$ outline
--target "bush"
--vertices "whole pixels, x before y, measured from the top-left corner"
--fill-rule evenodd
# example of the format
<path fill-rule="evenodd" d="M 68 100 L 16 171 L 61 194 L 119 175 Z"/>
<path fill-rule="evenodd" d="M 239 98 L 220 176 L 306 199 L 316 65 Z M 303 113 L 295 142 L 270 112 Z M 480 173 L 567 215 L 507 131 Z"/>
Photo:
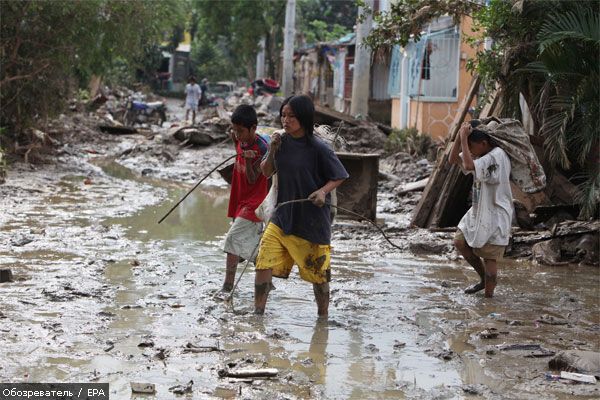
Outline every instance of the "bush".
<path fill-rule="evenodd" d="M 432 154 L 431 150 L 435 147 L 433 140 L 428 134 L 420 134 L 416 128 L 405 128 L 400 130 L 394 129 L 387 139 L 384 148 L 388 153 L 394 153 L 402 151 L 414 156 L 423 156 L 430 158 Z"/>
<path fill-rule="evenodd" d="M 0 138 L 0 145 L 9 151 L 12 146 L 24 139 L 26 129 L 45 119 L 63 111 L 67 101 L 77 89 L 77 84 L 86 85 L 91 75 L 105 75 L 112 67 L 121 68 L 141 54 L 148 44 L 158 42 L 161 38 L 164 28 L 180 17 L 181 2 L 174 0 L 163 0 L 156 2 L 137 0 L 124 1 L 110 0 L 89 0 L 76 2 L 68 0 L 45 1 L 39 0 L 0 1 L 0 13 L 2 20 L 0 27 L 0 103 L 0 126 L 7 128 Z M 119 64 L 114 60 L 123 60 Z"/>

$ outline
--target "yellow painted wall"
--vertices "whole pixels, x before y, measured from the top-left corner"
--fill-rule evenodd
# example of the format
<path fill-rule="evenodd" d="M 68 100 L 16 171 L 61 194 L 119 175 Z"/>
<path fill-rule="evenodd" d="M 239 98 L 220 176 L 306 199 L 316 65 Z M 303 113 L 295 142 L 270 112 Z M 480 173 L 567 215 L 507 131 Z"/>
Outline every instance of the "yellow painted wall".
<path fill-rule="evenodd" d="M 392 107 L 391 114 L 391 127 L 394 128 L 399 129 L 401 121 L 400 122 L 401 117 L 400 100 L 399 98 L 391 98 L 392 102 L 391 107 Z"/>
<path fill-rule="evenodd" d="M 411 127 L 416 126 L 417 130 L 422 133 L 429 134 L 435 139 L 442 139 L 446 137 L 451 126 L 458 109 L 459 104 L 466 95 L 471 83 L 472 77 L 471 73 L 466 70 L 466 65 L 467 59 L 475 57 L 476 49 L 470 48 L 470 45 L 464 42 L 464 35 L 471 33 L 472 21 L 471 17 L 464 17 L 461 22 L 461 34 L 458 95 L 457 100 L 453 102 L 433 102 L 410 100 L 409 125 Z M 395 99 L 398 110 L 394 110 L 394 100 L 392 103 L 392 123 L 396 117 L 399 127 L 399 99 Z M 473 101 L 472 106 L 476 105 L 476 97 Z"/>

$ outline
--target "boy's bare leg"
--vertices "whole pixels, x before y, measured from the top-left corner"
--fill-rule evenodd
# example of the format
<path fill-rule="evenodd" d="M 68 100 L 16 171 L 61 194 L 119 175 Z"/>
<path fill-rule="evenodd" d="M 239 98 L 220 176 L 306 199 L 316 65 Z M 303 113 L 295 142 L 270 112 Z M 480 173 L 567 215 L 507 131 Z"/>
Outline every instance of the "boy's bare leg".
<path fill-rule="evenodd" d="M 192 125 L 195 125 L 196 115 L 196 111 L 194 110 L 192 110 Z"/>
<path fill-rule="evenodd" d="M 484 259 L 485 267 L 485 297 L 489 298 L 493 297 L 494 290 L 496 286 L 497 280 L 497 261 L 493 259 Z"/>
<path fill-rule="evenodd" d="M 328 282 L 320 284 L 313 283 L 313 289 L 318 309 L 318 316 L 321 318 L 326 318 L 328 315 L 328 309 L 330 297 L 329 283 Z"/>
<path fill-rule="evenodd" d="M 239 256 L 233 254 L 227 253 L 225 279 L 222 290 L 226 292 L 230 292 L 233 288 L 238 262 L 239 264 Z"/>
<path fill-rule="evenodd" d="M 271 291 L 272 272 L 271 268 L 264 270 L 256 270 L 255 281 L 255 309 L 254 313 L 260 315 L 264 314 L 265 309 L 268 296 L 270 289 Z"/>
<path fill-rule="evenodd" d="M 460 253 L 465 259 L 475 270 L 478 274 L 480 278 L 480 282 L 464 290 L 466 294 L 472 294 L 484 289 L 485 287 L 485 266 L 481 258 L 475 255 L 472 249 L 465 241 L 459 240 L 455 240 L 454 242 L 457 249 Z"/>
<path fill-rule="evenodd" d="M 188 108 L 186 111 L 185 117 L 185 121 L 187 122 L 189 117 L 189 113 L 190 111 Z"/>

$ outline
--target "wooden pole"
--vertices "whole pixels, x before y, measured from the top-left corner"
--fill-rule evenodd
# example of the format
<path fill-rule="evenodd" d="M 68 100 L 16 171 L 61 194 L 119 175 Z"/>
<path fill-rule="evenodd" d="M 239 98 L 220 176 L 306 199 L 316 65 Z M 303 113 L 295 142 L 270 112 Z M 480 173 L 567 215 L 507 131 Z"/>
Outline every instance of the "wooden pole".
<path fill-rule="evenodd" d="M 429 226 L 430 219 L 435 202 L 440 198 L 440 192 L 443 188 L 449 169 L 448 160 L 452 146 L 461 125 L 465 118 L 468 111 L 469 107 L 478 91 L 481 79 L 477 74 L 472 79 L 471 85 L 466 95 L 463 99 L 458 109 L 453 123 L 449 131 L 448 140 L 445 151 L 437 160 L 436 165 L 422 196 L 414 211 L 411 225 L 421 227 L 425 227 Z"/>

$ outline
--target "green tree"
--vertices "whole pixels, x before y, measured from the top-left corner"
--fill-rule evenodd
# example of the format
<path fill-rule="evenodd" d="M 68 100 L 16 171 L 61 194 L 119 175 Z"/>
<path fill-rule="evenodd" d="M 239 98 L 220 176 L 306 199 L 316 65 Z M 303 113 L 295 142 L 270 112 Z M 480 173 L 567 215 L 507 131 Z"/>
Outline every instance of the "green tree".
<path fill-rule="evenodd" d="M 162 36 L 162 32 L 182 16 L 180 9 L 181 3 L 176 0 L 168 0 L 160 2 L 105 0 L 72 1 L 68 0 L 42 1 L 13 0 L 0 2 L 0 13 L 2 20 L 0 27 L 0 125 L 5 128 L 0 145 L 6 145 L 23 137 L 24 128 L 32 124 L 35 117 L 39 119 L 63 110 L 65 101 L 81 80 L 86 83 L 91 74 L 103 75 L 118 60 L 131 61 L 143 53 L 147 45 L 158 41 Z"/>
<path fill-rule="evenodd" d="M 572 2 L 567 10 L 559 12 L 553 10 L 546 17 L 537 35 L 539 56 L 539 61 L 530 63 L 522 75 L 533 75 L 544 82 L 539 95 L 538 108 L 541 121 L 540 130 L 545 139 L 545 145 L 550 161 L 566 169 L 570 169 L 574 166 L 582 170 L 580 176 L 575 178 L 583 178 L 580 187 L 580 201 L 583 206 L 582 213 L 583 217 L 590 217 L 595 213 L 600 197 L 600 174 L 598 161 L 600 133 L 598 121 L 600 117 L 600 15 L 597 2 Z"/>
<path fill-rule="evenodd" d="M 196 32 L 196 46 L 206 49 L 212 47 L 216 56 L 221 58 L 216 64 L 232 63 L 246 67 L 244 71 L 238 68 L 237 70 L 251 78 L 260 40 L 266 38 L 265 55 L 269 76 L 275 78 L 283 43 L 283 31 L 285 20 L 286 1 L 258 0 L 235 0 L 216 2 L 212 0 L 195 0 L 193 4 L 194 23 L 190 30 Z M 297 4 L 296 17 L 296 27 L 299 35 L 304 34 L 307 43 L 334 40 L 351 31 L 356 19 L 356 3 L 351 0 L 299 0 Z M 203 71 L 201 66 L 209 61 L 202 59 L 194 59 L 198 66 L 200 75 L 211 75 L 210 71 Z M 233 70 L 229 68 L 223 71 L 229 73 Z M 198 51 L 195 57 L 203 52 Z M 231 58 L 227 58 L 228 53 Z"/>
<path fill-rule="evenodd" d="M 278 59 L 283 41 L 281 27 L 283 26 L 286 2 L 282 1 L 256 0 L 249 1 L 237 0 L 217 2 L 210 0 L 195 0 L 193 4 L 194 10 L 197 15 L 197 42 L 209 42 L 195 45 L 206 47 L 215 47 L 219 43 L 221 58 L 226 54 L 232 54 L 232 60 L 223 59 L 219 62 L 231 62 L 247 68 L 246 74 L 250 77 L 250 70 L 254 65 L 256 55 L 259 49 L 259 43 L 262 37 L 266 37 L 266 57 L 272 75 Z M 205 71 L 199 70 L 200 75 L 204 75 Z M 197 60 L 200 66 L 204 61 Z"/>
<path fill-rule="evenodd" d="M 537 132 L 543 137 L 547 157 L 553 164 L 568 170 L 575 183 L 580 183 L 582 217 L 592 216 L 597 209 L 600 190 L 600 181 L 598 167 L 598 141 L 600 137 L 597 121 L 600 117 L 599 56 L 600 15 L 599 1 L 505 0 L 492 0 L 485 6 L 472 2 L 453 0 L 398 0 L 388 14 L 376 16 L 377 26 L 368 39 L 368 43 L 375 48 L 399 44 L 403 46 L 412 40 L 419 40 L 421 30 L 427 22 L 442 15 L 452 15 L 457 22 L 463 15 L 471 15 L 474 21 L 474 30 L 469 41 L 475 46 L 479 46 L 484 38 L 492 38 L 492 49 L 478 50 L 475 58 L 469 61 L 469 67 L 481 76 L 488 94 L 498 83 L 503 101 L 502 116 L 520 118 L 519 94 L 523 94 L 531 110 Z"/>
<path fill-rule="evenodd" d="M 338 24 L 334 24 L 330 27 L 325 21 L 319 20 L 312 20 L 309 24 L 307 29 L 303 30 L 305 38 L 306 44 L 314 44 L 320 42 L 329 42 L 340 38 L 350 32 L 350 30 L 343 26 Z"/>
<path fill-rule="evenodd" d="M 356 1 L 352 0 L 298 0 L 298 14 L 297 25 L 299 33 L 304 36 L 304 40 L 306 44 L 313 44 L 319 42 L 326 42 L 335 40 L 352 31 L 356 21 L 358 7 Z"/>

